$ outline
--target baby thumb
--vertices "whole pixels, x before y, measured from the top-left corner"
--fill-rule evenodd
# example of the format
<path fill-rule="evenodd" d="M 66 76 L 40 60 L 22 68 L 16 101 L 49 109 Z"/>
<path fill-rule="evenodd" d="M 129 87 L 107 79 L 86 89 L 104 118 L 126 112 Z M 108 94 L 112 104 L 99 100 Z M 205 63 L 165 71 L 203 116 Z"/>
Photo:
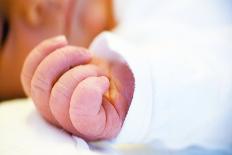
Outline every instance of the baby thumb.
<path fill-rule="evenodd" d="M 76 129 L 81 133 L 91 139 L 100 134 L 104 129 L 106 121 L 106 116 L 104 110 L 102 106 L 102 99 L 103 95 L 107 90 L 108 89 L 110 84 L 108 79 L 106 77 L 102 76 L 100 77 L 89 77 L 84 80 L 81 82 L 79 84 L 74 91 L 74 92 L 71 98 L 70 107 L 69 112 L 71 121 Z"/>

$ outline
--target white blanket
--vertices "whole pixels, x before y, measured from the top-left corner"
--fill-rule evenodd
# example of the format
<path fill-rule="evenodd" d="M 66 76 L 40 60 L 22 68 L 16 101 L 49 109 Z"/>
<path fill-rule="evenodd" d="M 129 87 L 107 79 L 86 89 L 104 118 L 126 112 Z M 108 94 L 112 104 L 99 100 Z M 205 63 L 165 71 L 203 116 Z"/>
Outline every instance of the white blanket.
<path fill-rule="evenodd" d="M 0 155 L 40 155 L 44 154 L 59 155 L 98 155 L 102 154 L 121 155 L 154 155 L 154 153 L 157 155 L 194 155 L 198 154 L 203 155 L 230 155 L 230 152 L 225 151 L 221 150 L 209 150 L 197 146 L 193 146 L 179 150 L 173 150 L 165 148 L 158 142 L 153 142 L 152 144 L 140 145 L 118 145 L 112 146 L 107 143 L 102 143 L 95 146 L 94 149 L 99 151 L 98 152 L 89 150 L 89 146 L 81 139 L 72 136 L 66 133 L 61 130 L 54 127 L 45 122 L 35 110 L 35 109 L 30 99 L 24 99 L 20 100 L 16 100 L 5 102 L 0 104 Z"/>
<path fill-rule="evenodd" d="M 199 42 L 198 47 L 211 47 L 205 49 L 215 51 L 226 56 L 229 63 L 231 60 L 231 44 L 232 24 L 230 6 L 232 4 L 225 0 L 175 0 L 156 1 L 150 0 L 128 0 L 129 8 L 117 3 L 117 11 L 123 14 L 117 14 L 121 21 L 121 23 L 116 31 L 123 39 L 127 40 L 144 51 L 151 51 L 155 49 L 163 51 L 168 48 L 167 52 L 174 49 L 178 52 L 182 52 L 177 49 L 182 49 L 183 53 L 187 49 L 195 50 L 188 46 Z M 77 154 L 83 151 L 88 151 L 89 147 L 83 140 L 73 137 L 65 132 L 50 125 L 43 120 L 35 110 L 33 105 L 30 100 L 15 100 L 8 103 L 0 104 L 0 154 L 6 155 L 15 154 Z M 173 146 L 176 141 L 171 141 L 172 137 L 164 132 L 163 127 L 156 131 L 156 135 L 164 139 Z M 178 128 L 177 124 L 173 123 L 174 132 L 169 132 L 178 140 L 174 131 L 178 132 L 181 136 L 182 132 Z M 164 116 L 169 111 L 161 111 L 157 107 L 156 116 Z M 215 122 L 225 127 L 224 129 L 231 131 L 231 126 L 227 129 L 227 121 Z M 162 127 L 162 122 L 165 117 L 156 117 L 158 124 Z M 229 135 L 228 135 L 220 140 L 228 139 L 228 144 L 232 144 Z M 180 114 L 174 111 L 172 115 L 181 119 Z M 229 112 L 231 107 L 228 103 L 228 108 L 223 107 Z M 226 130 L 216 130 L 222 134 Z M 231 87 L 228 87 L 228 92 L 231 92 Z M 210 137 L 204 139 L 211 141 Z M 232 85 L 224 83 L 225 86 Z M 231 93 L 228 99 L 231 100 Z M 120 0 L 123 4 L 125 0 Z M 194 49 L 200 53 L 200 50 Z M 182 125 L 187 126 L 184 122 Z M 223 115 L 230 114 L 228 112 Z M 227 145 L 227 149 L 231 146 Z M 206 73 L 203 70 L 202 74 Z M 189 135 L 194 139 L 194 136 Z M 200 46 L 202 42 L 204 45 Z M 199 113 L 195 114 L 200 116 Z M 218 59 L 221 57 L 215 57 Z M 208 126 L 203 128 L 208 128 Z"/>
<path fill-rule="evenodd" d="M 14 100 L 9 102 L 1 103 L 0 106 L 0 155 L 16 155 L 31 154 L 35 155 L 48 154 L 61 155 L 66 154 L 70 155 L 83 154 L 98 154 L 93 152 L 88 151 L 89 149 L 88 144 L 83 140 L 79 138 L 71 136 L 62 130 L 52 126 L 46 122 L 41 117 L 36 111 L 34 105 L 30 99 L 25 99 L 21 100 Z"/>

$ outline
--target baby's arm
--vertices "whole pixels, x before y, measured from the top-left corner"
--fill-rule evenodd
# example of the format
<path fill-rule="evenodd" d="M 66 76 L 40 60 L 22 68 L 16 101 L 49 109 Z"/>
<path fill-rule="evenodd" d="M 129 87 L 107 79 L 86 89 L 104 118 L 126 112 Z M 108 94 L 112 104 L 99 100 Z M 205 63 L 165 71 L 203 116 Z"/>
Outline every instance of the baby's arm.
<path fill-rule="evenodd" d="M 126 64 L 117 62 L 111 62 L 98 58 L 93 57 L 86 49 L 70 46 L 64 37 L 58 37 L 43 42 L 36 47 L 30 54 L 25 61 L 21 76 L 22 83 L 25 91 L 33 100 L 37 108 L 44 118 L 55 125 L 63 128 L 72 133 L 88 140 L 109 139 L 115 137 L 119 132 L 131 102 L 134 88 L 134 81 L 133 76 L 129 68 Z"/>

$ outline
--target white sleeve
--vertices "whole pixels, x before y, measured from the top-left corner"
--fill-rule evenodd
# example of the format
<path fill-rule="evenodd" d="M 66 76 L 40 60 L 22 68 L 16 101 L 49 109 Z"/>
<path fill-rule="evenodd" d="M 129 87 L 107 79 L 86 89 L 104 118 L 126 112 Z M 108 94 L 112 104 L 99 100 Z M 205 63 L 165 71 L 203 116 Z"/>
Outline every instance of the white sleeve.
<path fill-rule="evenodd" d="M 121 39 L 114 35 L 108 32 L 102 33 L 95 39 L 90 47 L 90 49 L 95 55 L 100 56 L 109 60 L 120 61 L 126 61 L 133 73 L 135 80 L 135 89 L 132 101 L 128 112 L 121 131 L 115 141 L 117 143 L 133 143 L 144 142 L 150 126 L 152 114 L 152 81 L 151 77 L 150 66 L 147 60 L 144 56 L 140 56 L 127 43 L 122 41 Z"/>

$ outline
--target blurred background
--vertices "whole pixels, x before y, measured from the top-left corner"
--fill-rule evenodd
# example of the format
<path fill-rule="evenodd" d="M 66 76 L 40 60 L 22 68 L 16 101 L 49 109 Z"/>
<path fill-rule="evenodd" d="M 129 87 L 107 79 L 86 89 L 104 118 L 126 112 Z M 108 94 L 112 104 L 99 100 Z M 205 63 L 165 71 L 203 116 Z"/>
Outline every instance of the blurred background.
<path fill-rule="evenodd" d="M 16 98 L 25 97 L 20 82 L 20 73 L 25 58 L 35 45 L 45 39 L 59 35 L 65 35 L 71 44 L 88 48 L 89 45 L 98 34 L 104 31 L 111 31 L 125 39 L 138 48 L 143 50 L 152 55 L 154 51 L 170 50 L 175 54 L 179 55 L 184 54 L 186 50 L 209 56 L 214 55 L 213 59 L 227 62 L 230 64 L 232 56 L 232 0 L 0 0 L 0 101 Z M 179 155 L 227 155 L 232 154 L 232 144 L 227 145 L 224 149 L 212 149 L 196 146 L 190 146 L 176 150 L 170 149 L 166 146 L 155 142 L 148 145 L 135 145 L 131 146 L 123 145 L 110 146 L 108 143 L 103 146 L 92 145 L 93 150 L 111 154 L 136 154 Z M 227 112 L 229 117 L 232 109 L 229 103 L 231 99 L 226 98 L 228 105 Z M 224 83 L 229 92 L 231 92 L 232 83 Z M 227 120 L 221 123 L 222 126 L 227 127 Z M 223 92 L 218 91 L 218 96 L 223 96 Z M 226 75 L 225 71 L 219 68 L 222 74 Z M 231 133 L 231 126 L 225 130 Z M 219 141 L 217 145 L 223 145 Z"/>

